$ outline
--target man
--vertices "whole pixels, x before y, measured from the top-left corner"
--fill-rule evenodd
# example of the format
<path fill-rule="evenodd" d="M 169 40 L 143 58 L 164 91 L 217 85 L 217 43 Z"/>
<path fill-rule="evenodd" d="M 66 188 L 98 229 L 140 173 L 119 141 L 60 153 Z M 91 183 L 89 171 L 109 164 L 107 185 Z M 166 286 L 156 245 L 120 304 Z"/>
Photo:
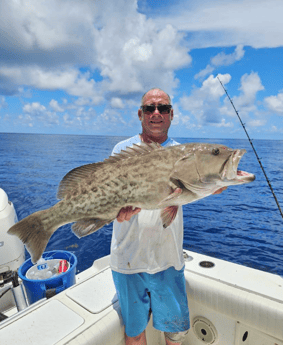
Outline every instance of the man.
<path fill-rule="evenodd" d="M 183 244 L 183 217 L 182 208 L 180 207 L 174 220 L 170 226 L 164 229 L 160 217 L 160 210 L 142 210 L 138 208 L 126 207 L 121 210 L 114 222 L 112 239 L 110 264 L 121 308 L 122 315 L 125 326 L 126 340 L 126 345 L 140 345 L 146 344 L 145 330 L 151 313 L 153 318 L 153 326 L 157 329 L 164 332 L 167 345 L 181 344 L 190 326 L 189 314 L 185 284 L 184 271 Z M 148 91 L 142 98 L 142 104 L 138 112 L 142 127 L 142 133 L 119 143 L 114 148 L 112 154 L 116 154 L 127 147 L 143 142 L 147 143 L 156 142 L 164 146 L 178 145 L 176 141 L 168 137 L 168 131 L 173 119 L 173 111 L 170 98 L 165 92 L 157 88 Z"/>

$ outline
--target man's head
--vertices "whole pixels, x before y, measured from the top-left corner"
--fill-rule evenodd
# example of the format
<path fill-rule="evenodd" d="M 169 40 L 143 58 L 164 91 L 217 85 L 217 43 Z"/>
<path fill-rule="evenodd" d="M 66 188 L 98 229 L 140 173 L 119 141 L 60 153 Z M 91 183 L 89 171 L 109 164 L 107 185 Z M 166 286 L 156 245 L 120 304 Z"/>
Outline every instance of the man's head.
<path fill-rule="evenodd" d="M 157 141 L 161 143 L 167 139 L 167 134 L 173 118 L 173 110 L 170 106 L 171 102 L 169 95 L 162 90 L 158 88 L 154 88 L 145 93 L 142 98 L 142 102 L 141 107 L 138 112 L 139 118 L 142 124 L 143 134 L 143 138 L 148 138 L 152 140 Z"/>

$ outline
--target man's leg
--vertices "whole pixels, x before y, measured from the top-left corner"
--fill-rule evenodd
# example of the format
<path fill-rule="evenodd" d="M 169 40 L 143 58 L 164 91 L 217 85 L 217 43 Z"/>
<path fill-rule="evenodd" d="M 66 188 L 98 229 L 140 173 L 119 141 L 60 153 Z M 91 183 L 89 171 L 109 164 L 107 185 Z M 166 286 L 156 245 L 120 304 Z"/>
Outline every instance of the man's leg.
<path fill-rule="evenodd" d="M 126 345 L 145 345 L 147 344 L 146 341 L 145 331 L 143 332 L 138 336 L 136 337 L 129 337 L 126 335 L 125 334 L 126 338 Z"/>

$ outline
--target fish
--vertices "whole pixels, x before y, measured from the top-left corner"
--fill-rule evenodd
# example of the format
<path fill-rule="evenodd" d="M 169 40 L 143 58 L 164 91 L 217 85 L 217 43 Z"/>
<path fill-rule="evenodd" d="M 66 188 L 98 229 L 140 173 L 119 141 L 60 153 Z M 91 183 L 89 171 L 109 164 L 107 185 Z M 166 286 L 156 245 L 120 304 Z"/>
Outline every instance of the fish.
<path fill-rule="evenodd" d="M 241 185 L 251 182 L 255 179 L 255 175 L 238 169 L 239 161 L 247 151 L 243 149 L 232 149 L 220 144 L 202 143 L 189 143 L 166 147 L 153 142 L 136 144 L 101 162 L 93 163 L 78 167 L 67 173 L 60 183 L 57 192 L 57 197 L 60 201 L 50 208 L 38 211 L 19 221 L 10 228 L 8 233 L 17 236 L 25 245 L 31 256 L 33 264 L 39 260 L 47 245 L 52 234 L 60 227 L 69 223 L 73 223 L 71 229 L 78 238 L 91 234 L 114 220 L 122 208 L 129 206 L 148 210 L 159 209 L 164 231 L 174 220 L 179 206 L 187 204 L 209 196 L 221 188 L 233 185 Z"/>

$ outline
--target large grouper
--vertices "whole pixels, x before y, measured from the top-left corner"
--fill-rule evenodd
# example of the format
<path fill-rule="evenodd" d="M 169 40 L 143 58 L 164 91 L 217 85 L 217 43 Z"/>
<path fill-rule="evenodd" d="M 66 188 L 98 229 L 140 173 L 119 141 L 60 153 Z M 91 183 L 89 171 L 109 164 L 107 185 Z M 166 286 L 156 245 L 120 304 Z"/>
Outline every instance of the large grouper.
<path fill-rule="evenodd" d="M 52 207 L 34 213 L 15 224 L 9 229 L 8 233 L 18 236 L 26 246 L 30 254 L 33 264 L 39 260 L 52 234 L 62 225 L 75 222 L 72 226 L 72 230 L 79 238 L 90 234 L 113 221 L 123 207 L 131 206 L 149 210 L 154 209 L 160 209 L 164 230 L 173 222 L 179 206 L 201 199 L 210 195 L 221 188 L 232 185 L 239 185 L 251 182 L 256 178 L 253 174 L 238 170 L 239 161 L 246 151 L 237 149 L 233 149 L 218 144 L 196 143 L 189 143 L 164 148 L 160 145 L 155 143 L 141 143 L 133 146 L 101 162 L 86 165 L 73 169 L 64 177 L 59 186 L 57 196 L 60 201 Z"/>

